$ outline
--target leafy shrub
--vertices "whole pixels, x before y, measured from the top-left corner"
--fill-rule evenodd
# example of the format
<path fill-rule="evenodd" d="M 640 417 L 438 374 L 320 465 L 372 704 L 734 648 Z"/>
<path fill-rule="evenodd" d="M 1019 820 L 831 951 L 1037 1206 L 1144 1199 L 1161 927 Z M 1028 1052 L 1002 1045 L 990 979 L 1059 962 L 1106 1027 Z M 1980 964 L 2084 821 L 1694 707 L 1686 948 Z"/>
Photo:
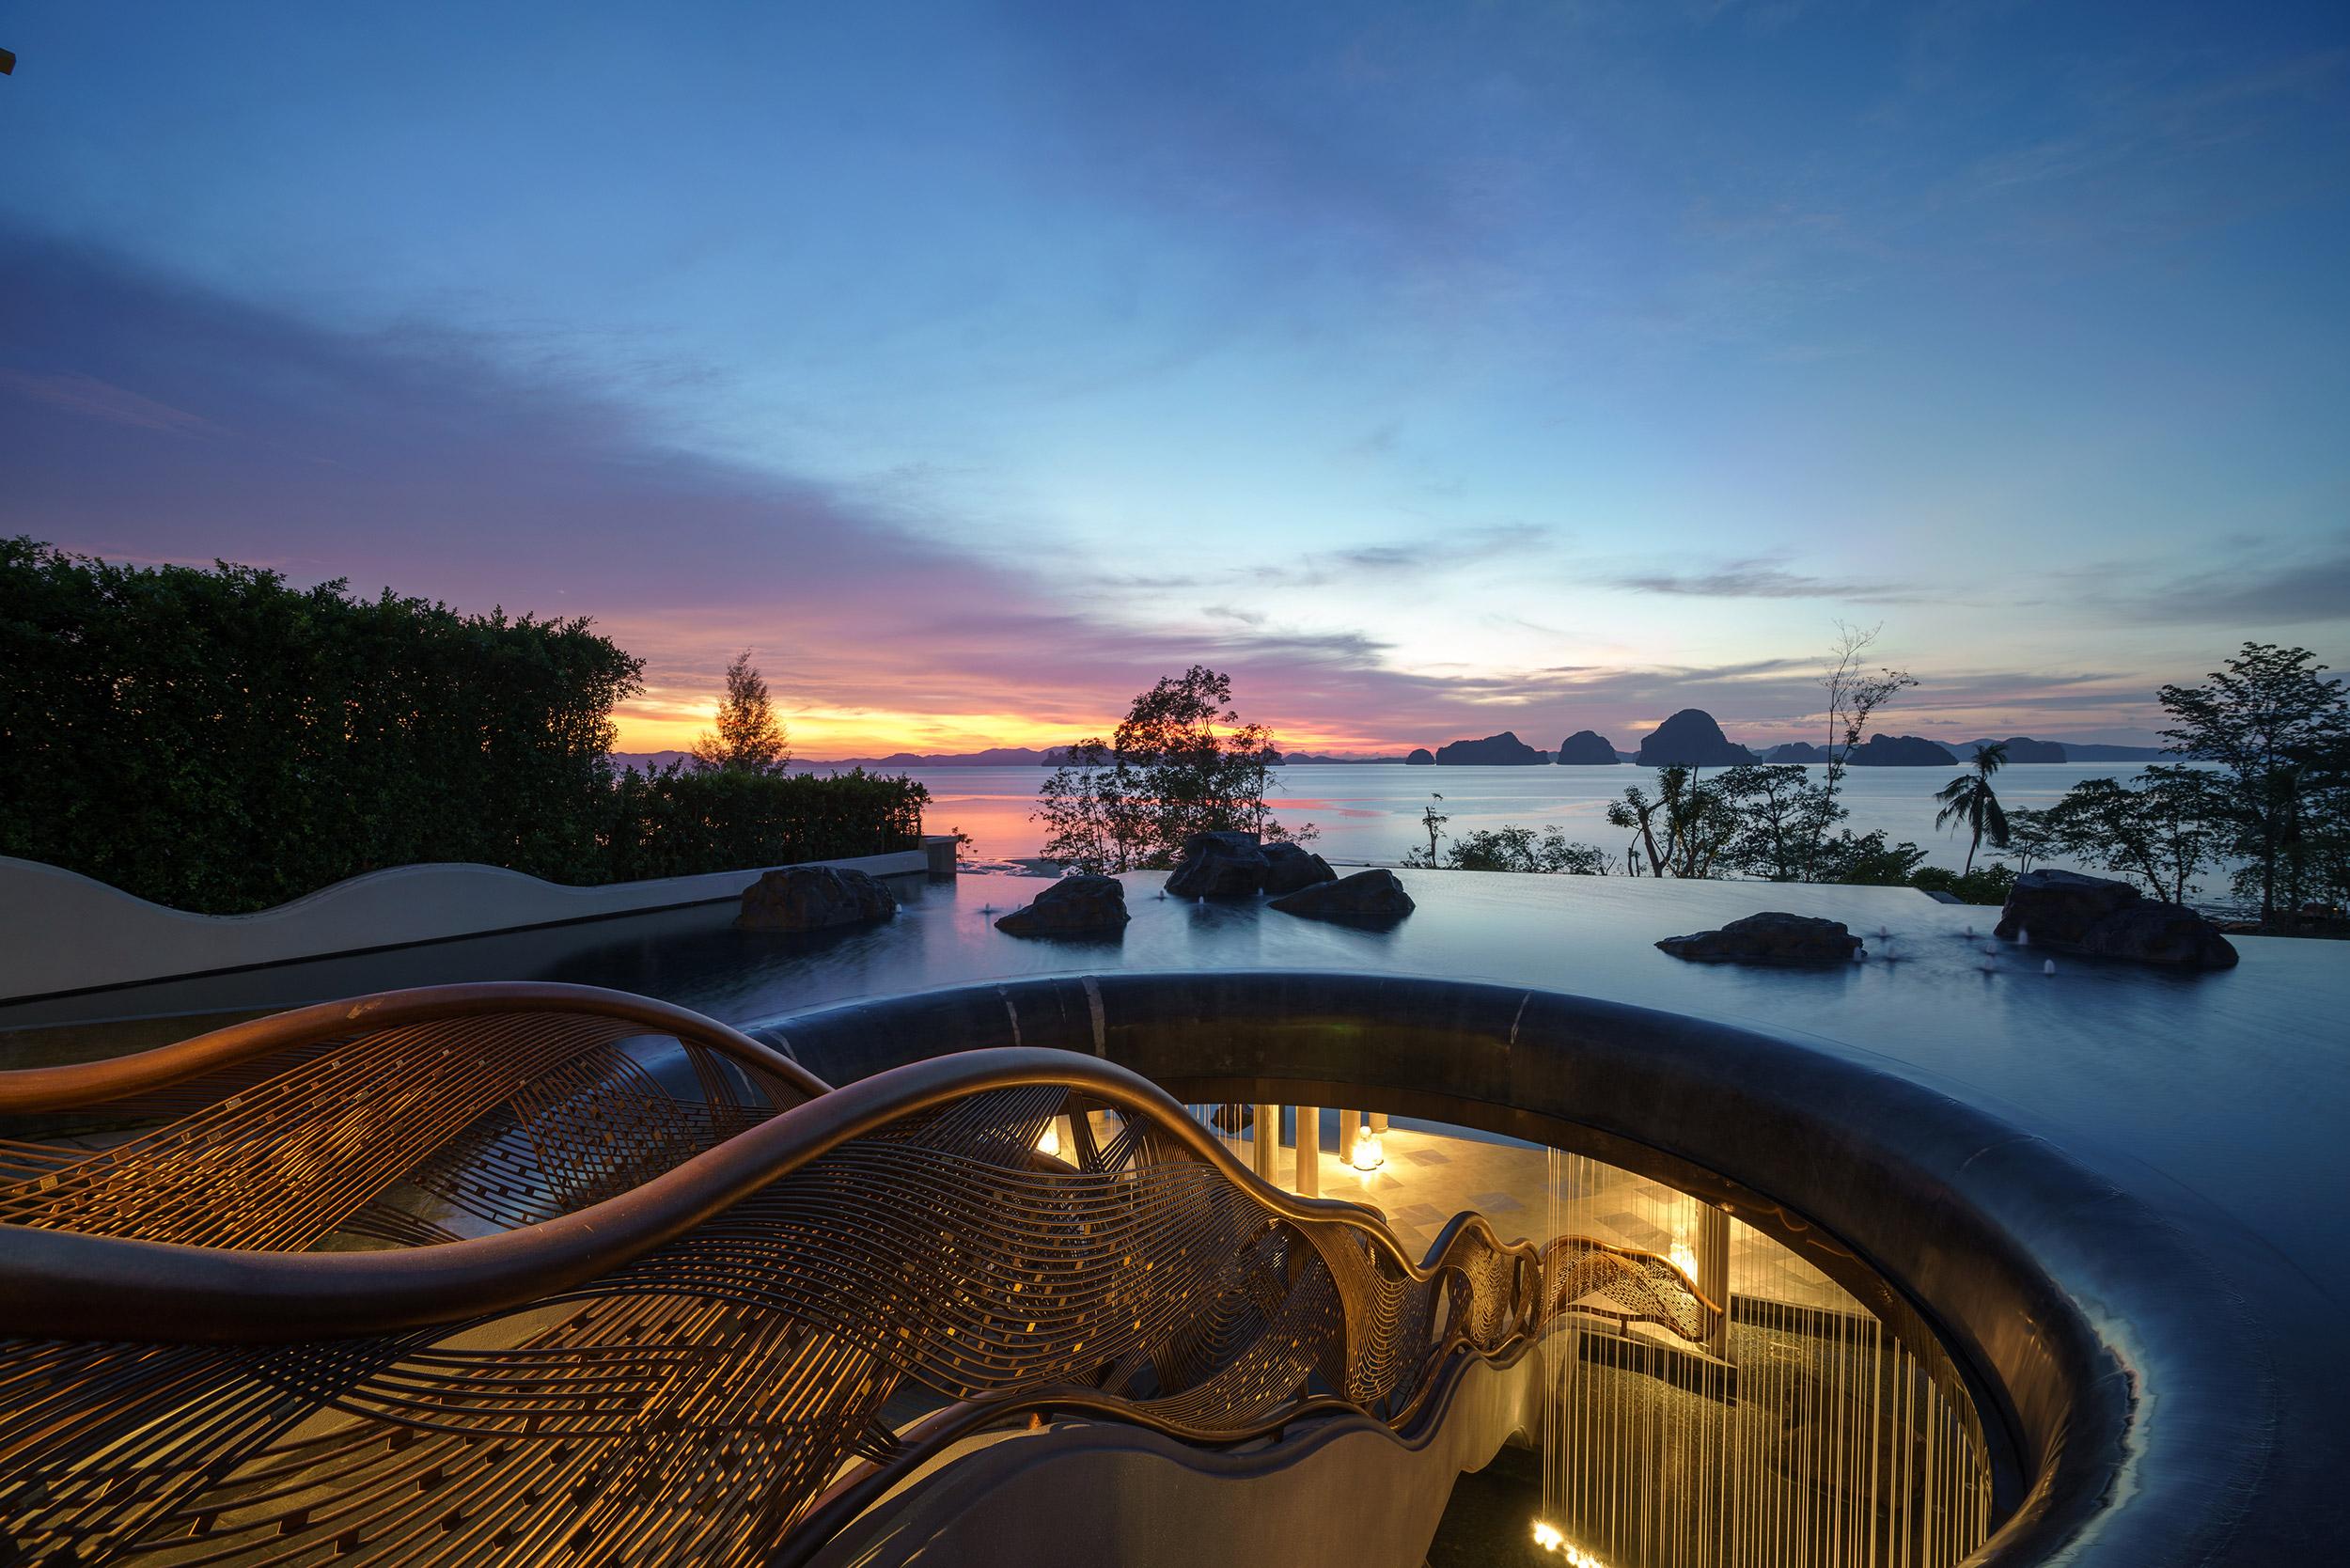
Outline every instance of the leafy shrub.
<path fill-rule="evenodd" d="M 692 770 L 674 765 L 647 774 L 626 769 L 610 791 L 610 819 L 604 831 L 609 879 L 631 880 L 693 874 L 713 870 L 880 854 L 919 847 L 926 789 L 913 780 L 869 776 L 860 769 L 839 776 L 762 775 L 730 770 Z"/>
<path fill-rule="evenodd" d="M 1968 904 L 2003 905 L 2017 878 L 2015 869 L 2004 863 L 1996 863 L 1964 874 L 1942 868 L 1927 867 L 1916 870 L 1910 877 L 1910 885 L 1922 890 L 1950 893 Z"/>

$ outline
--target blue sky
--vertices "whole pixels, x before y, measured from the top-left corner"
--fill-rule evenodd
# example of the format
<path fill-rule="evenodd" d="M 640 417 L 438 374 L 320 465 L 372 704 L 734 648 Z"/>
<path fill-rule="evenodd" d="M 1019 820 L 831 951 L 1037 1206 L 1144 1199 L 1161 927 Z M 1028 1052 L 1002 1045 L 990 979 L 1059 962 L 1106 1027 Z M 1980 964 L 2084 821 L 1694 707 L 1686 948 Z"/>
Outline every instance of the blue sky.
<path fill-rule="evenodd" d="M 1922 677 L 1896 727 L 1944 735 L 2141 731 L 2161 681 L 2194 677 L 2248 636 L 2350 652 L 2350 20 L 2340 7 L 1649 4 L 1305 7 L 328 7 L 20 5 L 0 11 L 19 71 L 0 84 L 0 528 L 128 559 L 243 559 L 490 606 L 592 616 L 651 663 L 629 740 L 666 745 L 693 727 L 731 649 L 755 647 L 810 753 L 1045 740 L 1103 723 L 1156 675 L 1198 660 L 1233 670 L 1249 711 L 1309 744 L 1385 748 L 1513 727 L 1542 745 L 1588 726 L 1625 743 L 1676 706 L 1706 705 L 1737 735 L 1810 735 L 1810 669 L 1838 619 L 1883 625 L 1884 654 Z"/>

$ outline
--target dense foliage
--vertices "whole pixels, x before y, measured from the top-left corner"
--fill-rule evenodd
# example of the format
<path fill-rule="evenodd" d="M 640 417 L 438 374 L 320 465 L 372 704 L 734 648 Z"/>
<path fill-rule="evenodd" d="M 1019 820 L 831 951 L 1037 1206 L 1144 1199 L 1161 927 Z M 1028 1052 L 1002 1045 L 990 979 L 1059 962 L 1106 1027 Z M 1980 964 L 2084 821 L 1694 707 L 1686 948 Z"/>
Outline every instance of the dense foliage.
<path fill-rule="evenodd" d="M 1996 862 L 1982 869 L 1961 872 L 1936 867 L 1920 867 L 1909 877 L 1910 885 L 1925 891 L 1949 893 L 1966 904 L 2003 906 L 2019 875 L 2014 868 L 2004 863 Z"/>
<path fill-rule="evenodd" d="M 795 776 L 673 765 L 646 775 L 627 769 L 607 793 L 610 814 L 602 834 L 609 880 L 631 880 L 870 855 L 919 846 L 927 790 L 912 780 L 866 775 L 861 769 L 840 776 Z"/>
<path fill-rule="evenodd" d="M 262 909 L 369 870 L 436 861 L 483 862 L 577 885 L 643 874 L 638 866 L 697 871 L 760 864 L 772 844 L 817 844 L 826 855 L 896 845 L 921 796 L 910 782 L 766 780 L 763 805 L 675 777 L 615 781 L 609 762 L 615 704 L 639 688 L 640 662 L 579 620 L 467 615 L 419 598 L 351 596 L 342 581 L 300 590 L 271 571 L 241 566 L 137 568 L 76 557 L 20 538 L 0 550 L 0 854 L 59 865 L 171 906 L 219 914 Z"/>
<path fill-rule="evenodd" d="M 1403 858 L 1404 865 L 1469 870 L 1607 875 L 1614 870 L 1604 852 L 1593 846 L 1569 840 L 1563 829 L 1551 825 L 1541 830 L 1509 823 L 1497 829 L 1479 830 L 1462 836 L 1439 855 L 1433 841 L 1429 852 L 1412 850 Z M 1429 818 L 1439 824 L 1446 819 L 1430 809 Z"/>
<path fill-rule="evenodd" d="M 1091 737 L 1070 747 L 1067 761 L 1043 782 L 1035 816 L 1048 830 L 1042 855 L 1091 873 L 1170 868 L 1186 839 L 1201 831 L 1246 831 L 1269 841 L 1307 841 L 1316 836 L 1311 824 L 1292 831 L 1275 820 L 1264 796 L 1277 756 L 1271 734 L 1261 724 L 1242 724 L 1232 706 L 1230 677 L 1197 665 L 1181 677 L 1162 678 L 1152 690 L 1138 695 L 1109 743 Z"/>
<path fill-rule="evenodd" d="M 2156 898 L 2185 902 L 2204 890 L 2206 875 L 2226 870 L 2236 897 L 2258 904 L 2263 921 L 2290 931 L 2295 910 L 2350 902 L 2350 699 L 2306 649 L 2248 643 L 2201 687 L 2164 686 L 2159 698 L 2173 721 L 2166 734 L 2179 753 L 2215 766 L 2153 765 L 2130 779 L 2086 779 L 2046 810 L 2010 813 L 2010 845 L 2023 870 L 2033 859 L 2059 853 L 2119 874 Z"/>
<path fill-rule="evenodd" d="M 2221 784 L 2199 808 L 2228 851 L 2246 863 L 2234 881 L 2239 896 L 2258 899 L 2264 919 L 2309 901 L 2350 898 L 2344 865 L 2350 857 L 2350 697 L 2306 649 L 2247 642 L 2200 686 L 2165 685 L 2158 696 L 2173 725 L 2163 732 L 2182 755 L 2220 764 Z"/>

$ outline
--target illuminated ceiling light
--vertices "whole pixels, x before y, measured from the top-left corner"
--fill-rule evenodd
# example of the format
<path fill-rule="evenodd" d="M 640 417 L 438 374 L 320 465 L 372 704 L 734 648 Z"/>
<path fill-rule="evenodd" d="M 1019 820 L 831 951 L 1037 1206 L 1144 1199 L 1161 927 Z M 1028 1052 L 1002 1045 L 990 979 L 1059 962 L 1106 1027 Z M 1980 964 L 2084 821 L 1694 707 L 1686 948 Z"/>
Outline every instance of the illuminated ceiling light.
<path fill-rule="evenodd" d="M 1058 1158 L 1060 1153 L 1060 1141 L 1058 1136 L 1057 1120 L 1048 1120 L 1036 1144 L 1036 1152 L 1048 1157 Z"/>
<path fill-rule="evenodd" d="M 1570 1568 L 1607 1568 L 1603 1560 L 1569 1543 L 1559 1529 L 1545 1522 L 1537 1520 L 1533 1526 L 1533 1540 L 1538 1548 L 1545 1552 L 1561 1555 Z"/>
<path fill-rule="evenodd" d="M 1383 1138 L 1366 1123 L 1358 1129 L 1348 1155 L 1348 1162 L 1355 1170 L 1368 1173 L 1378 1170 L 1386 1162 Z"/>

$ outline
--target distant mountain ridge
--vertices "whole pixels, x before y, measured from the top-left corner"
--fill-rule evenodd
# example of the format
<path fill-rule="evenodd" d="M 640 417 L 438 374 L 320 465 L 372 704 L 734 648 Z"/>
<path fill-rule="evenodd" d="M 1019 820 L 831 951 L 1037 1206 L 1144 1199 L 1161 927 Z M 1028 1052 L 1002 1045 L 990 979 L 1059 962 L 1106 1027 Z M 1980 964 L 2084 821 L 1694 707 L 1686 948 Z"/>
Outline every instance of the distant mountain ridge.
<path fill-rule="evenodd" d="M 1355 765 L 1442 762 L 1451 765 L 1531 765 L 1569 760 L 1569 765 L 1601 762 L 1603 746 L 1619 761 L 1658 765 L 1668 760 L 1713 768 L 1752 761 L 1778 763 L 1825 763 L 1829 750 L 1809 742 L 1784 743 L 1755 750 L 1729 740 L 1710 713 L 1691 708 L 1673 714 L 1634 752 L 1614 749 L 1605 738 L 1586 729 L 1572 734 L 1556 754 L 1528 746 L 1512 730 L 1481 739 L 1451 742 L 1434 752 L 1418 747 L 1409 754 L 1277 753 L 1279 761 L 1302 765 Z M 2175 754 L 2159 747 L 2013 737 L 1950 742 L 1879 734 L 1855 752 L 1854 765 L 1946 765 L 1968 763 L 1982 745 L 2007 745 L 2009 763 L 2174 760 Z M 794 770 L 844 771 L 853 768 L 894 771 L 991 767 L 1053 767 L 1067 761 L 1069 746 L 994 747 L 967 753 L 922 754 L 901 751 L 884 756 L 795 760 Z M 691 760 L 689 752 L 666 750 L 646 753 L 612 752 L 613 765 L 648 771 Z M 1889 761 L 1896 748 L 1911 760 Z"/>
<path fill-rule="evenodd" d="M 1550 763 L 1550 756 L 1520 741 L 1513 731 L 1505 731 L 1477 740 L 1460 740 L 1439 746 L 1434 753 L 1434 761 L 1440 765 L 1537 765 Z"/>
<path fill-rule="evenodd" d="M 1850 749 L 1846 759 L 1852 766 L 1954 766 L 1960 760 L 1949 748 L 1919 736 L 1891 736 L 1881 732 L 1871 735 L 1865 743 Z"/>
<path fill-rule="evenodd" d="M 1729 741 L 1713 716 L 1702 710 L 1689 709 L 1675 713 L 1642 741 L 1636 759 L 1639 764 L 1653 766 L 1680 765 L 1703 767 L 1742 765 L 1758 760 L 1748 748 Z"/>

